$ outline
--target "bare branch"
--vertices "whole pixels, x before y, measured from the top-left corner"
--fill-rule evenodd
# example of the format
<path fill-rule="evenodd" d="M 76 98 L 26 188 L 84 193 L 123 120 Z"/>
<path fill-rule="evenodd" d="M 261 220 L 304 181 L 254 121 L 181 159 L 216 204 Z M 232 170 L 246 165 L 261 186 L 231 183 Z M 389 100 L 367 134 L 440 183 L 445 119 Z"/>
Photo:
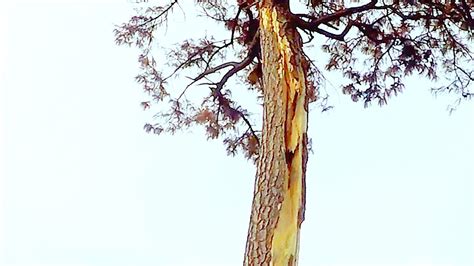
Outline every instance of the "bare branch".
<path fill-rule="evenodd" d="M 349 22 L 344 29 L 340 34 L 335 34 L 319 28 L 317 28 L 313 31 L 332 39 L 333 39 L 341 41 L 344 41 L 345 37 L 350 30 L 354 24 L 353 21 L 349 21 Z"/>
<path fill-rule="evenodd" d="M 165 9 L 156 16 L 146 21 L 139 25 L 137 26 L 140 27 L 141 27 L 145 25 L 150 23 L 151 22 L 155 21 L 168 13 L 172 8 L 175 4 L 178 4 L 178 0 L 173 0 Z"/>
<path fill-rule="evenodd" d="M 248 54 L 242 61 L 238 62 L 227 62 L 212 68 L 206 70 L 196 77 L 191 80 L 193 80 L 187 87 L 191 86 L 198 81 L 211 74 L 215 73 L 220 70 L 229 67 L 233 67 L 227 72 L 226 72 L 219 82 L 213 84 L 218 90 L 222 89 L 222 88 L 229 78 L 246 67 L 252 63 L 253 59 L 257 56 L 258 52 L 259 39 L 258 32 L 252 43 Z"/>
<path fill-rule="evenodd" d="M 371 0 L 370 2 L 364 5 L 356 7 L 346 8 L 336 12 L 328 15 L 322 16 L 318 18 L 310 16 L 305 16 L 311 20 L 309 21 L 304 20 L 299 16 L 295 15 L 291 16 L 293 21 L 299 28 L 313 31 L 317 31 L 319 26 L 322 24 L 326 24 L 332 21 L 338 20 L 343 17 L 347 17 L 357 13 L 365 12 L 375 7 L 379 0 Z"/>

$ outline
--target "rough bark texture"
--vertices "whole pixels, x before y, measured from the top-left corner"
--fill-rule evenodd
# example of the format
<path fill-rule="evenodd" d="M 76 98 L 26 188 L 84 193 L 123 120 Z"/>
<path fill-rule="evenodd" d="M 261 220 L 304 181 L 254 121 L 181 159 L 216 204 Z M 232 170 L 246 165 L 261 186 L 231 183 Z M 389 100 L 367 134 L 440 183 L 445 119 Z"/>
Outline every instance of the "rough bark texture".
<path fill-rule="evenodd" d="M 285 1 L 269 0 L 260 1 L 259 11 L 261 46 L 263 65 L 264 110 L 263 133 L 257 171 L 253 203 L 246 248 L 244 265 L 297 265 L 300 226 L 304 219 L 305 203 L 305 173 L 307 158 L 307 102 L 306 84 L 307 64 L 302 52 L 302 42 L 298 32 L 288 20 L 289 9 Z"/>

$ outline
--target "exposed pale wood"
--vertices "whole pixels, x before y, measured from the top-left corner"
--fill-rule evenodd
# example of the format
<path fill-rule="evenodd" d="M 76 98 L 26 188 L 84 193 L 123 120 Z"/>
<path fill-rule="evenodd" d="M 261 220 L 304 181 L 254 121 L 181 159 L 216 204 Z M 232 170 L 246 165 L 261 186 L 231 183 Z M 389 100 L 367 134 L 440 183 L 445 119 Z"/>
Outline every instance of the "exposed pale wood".
<path fill-rule="evenodd" d="M 307 105 L 306 84 L 307 64 L 303 55 L 301 38 L 295 28 L 288 21 L 289 16 L 287 7 L 275 0 L 261 1 L 259 8 L 260 28 L 263 70 L 264 106 L 263 131 L 260 154 L 257 169 L 254 197 L 248 235 L 244 265 L 296 265 L 298 255 L 300 226 L 304 219 L 305 201 L 305 173 L 307 158 Z"/>

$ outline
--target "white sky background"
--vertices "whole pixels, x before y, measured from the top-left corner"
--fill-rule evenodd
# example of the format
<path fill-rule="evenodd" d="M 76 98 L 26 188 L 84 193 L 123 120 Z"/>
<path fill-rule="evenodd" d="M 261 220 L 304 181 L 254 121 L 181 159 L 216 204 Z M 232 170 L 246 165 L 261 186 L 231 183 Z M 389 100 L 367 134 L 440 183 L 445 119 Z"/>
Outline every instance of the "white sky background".
<path fill-rule="evenodd" d="M 114 265 L 241 265 L 249 217 L 254 175 L 254 166 L 240 157 L 228 158 L 220 141 L 206 141 L 200 129 L 175 136 L 158 136 L 146 134 L 142 129 L 144 123 L 150 120 L 152 113 L 142 111 L 139 103 L 146 98 L 132 78 L 138 73 L 137 50 L 114 45 L 113 25 L 123 22 L 133 13 L 132 6 L 125 1 L 106 4 L 90 3 L 50 3 L 8 3 L 1 4 L 3 53 L 0 85 L 2 170 L 0 182 L 1 204 L 0 265 Z M 307 184 L 307 216 L 302 231 L 300 265 L 323 266 L 335 265 L 474 266 L 473 193 L 474 159 L 474 107 L 472 102 L 462 105 L 451 117 L 446 110 L 451 98 L 435 98 L 430 94 L 428 81 L 411 78 L 402 96 L 391 99 L 388 106 L 365 109 L 329 86 L 335 110 L 321 114 L 317 108 L 310 114 L 310 131 L 315 153 L 309 158 Z M 188 15 L 185 20 L 177 11 L 180 23 L 169 27 L 168 38 L 178 40 L 207 27 Z"/>

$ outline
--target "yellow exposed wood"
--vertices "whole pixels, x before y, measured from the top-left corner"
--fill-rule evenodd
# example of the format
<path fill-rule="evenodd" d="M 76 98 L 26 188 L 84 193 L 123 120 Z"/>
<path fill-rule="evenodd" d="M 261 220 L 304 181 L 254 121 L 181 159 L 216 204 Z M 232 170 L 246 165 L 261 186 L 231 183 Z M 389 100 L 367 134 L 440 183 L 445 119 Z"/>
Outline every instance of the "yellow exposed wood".
<path fill-rule="evenodd" d="M 296 265 L 298 255 L 300 226 L 304 218 L 305 192 L 305 174 L 307 155 L 307 107 L 306 82 L 307 63 L 303 55 L 301 39 L 295 27 L 288 22 L 289 8 L 284 1 L 268 0 L 263 0 L 259 2 L 260 40 L 262 66 L 261 82 L 263 87 L 264 105 L 263 125 L 253 203 L 246 248 L 244 265 L 266 266 L 273 265 L 281 266 Z"/>
<path fill-rule="evenodd" d="M 273 33 L 277 43 L 280 59 L 277 68 L 278 78 L 283 89 L 283 93 L 282 98 L 286 106 L 285 143 L 286 152 L 292 155 L 290 159 L 286 162 L 288 167 L 283 184 L 283 199 L 280 206 L 278 221 L 273 236 L 271 250 L 271 265 L 296 265 L 298 254 L 300 220 L 300 213 L 303 202 L 303 186 L 302 182 L 303 176 L 303 149 L 305 149 L 303 141 L 306 133 L 307 125 L 307 111 L 305 106 L 306 88 L 305 71 L 302 64 L 303 59 L 301 53 L 295 52 L 292 46 L 296 36 L 287 33 L 283 27 L 286 22 L 274 7 L 262 7 L 260 11 L 262 30 Z"/>

